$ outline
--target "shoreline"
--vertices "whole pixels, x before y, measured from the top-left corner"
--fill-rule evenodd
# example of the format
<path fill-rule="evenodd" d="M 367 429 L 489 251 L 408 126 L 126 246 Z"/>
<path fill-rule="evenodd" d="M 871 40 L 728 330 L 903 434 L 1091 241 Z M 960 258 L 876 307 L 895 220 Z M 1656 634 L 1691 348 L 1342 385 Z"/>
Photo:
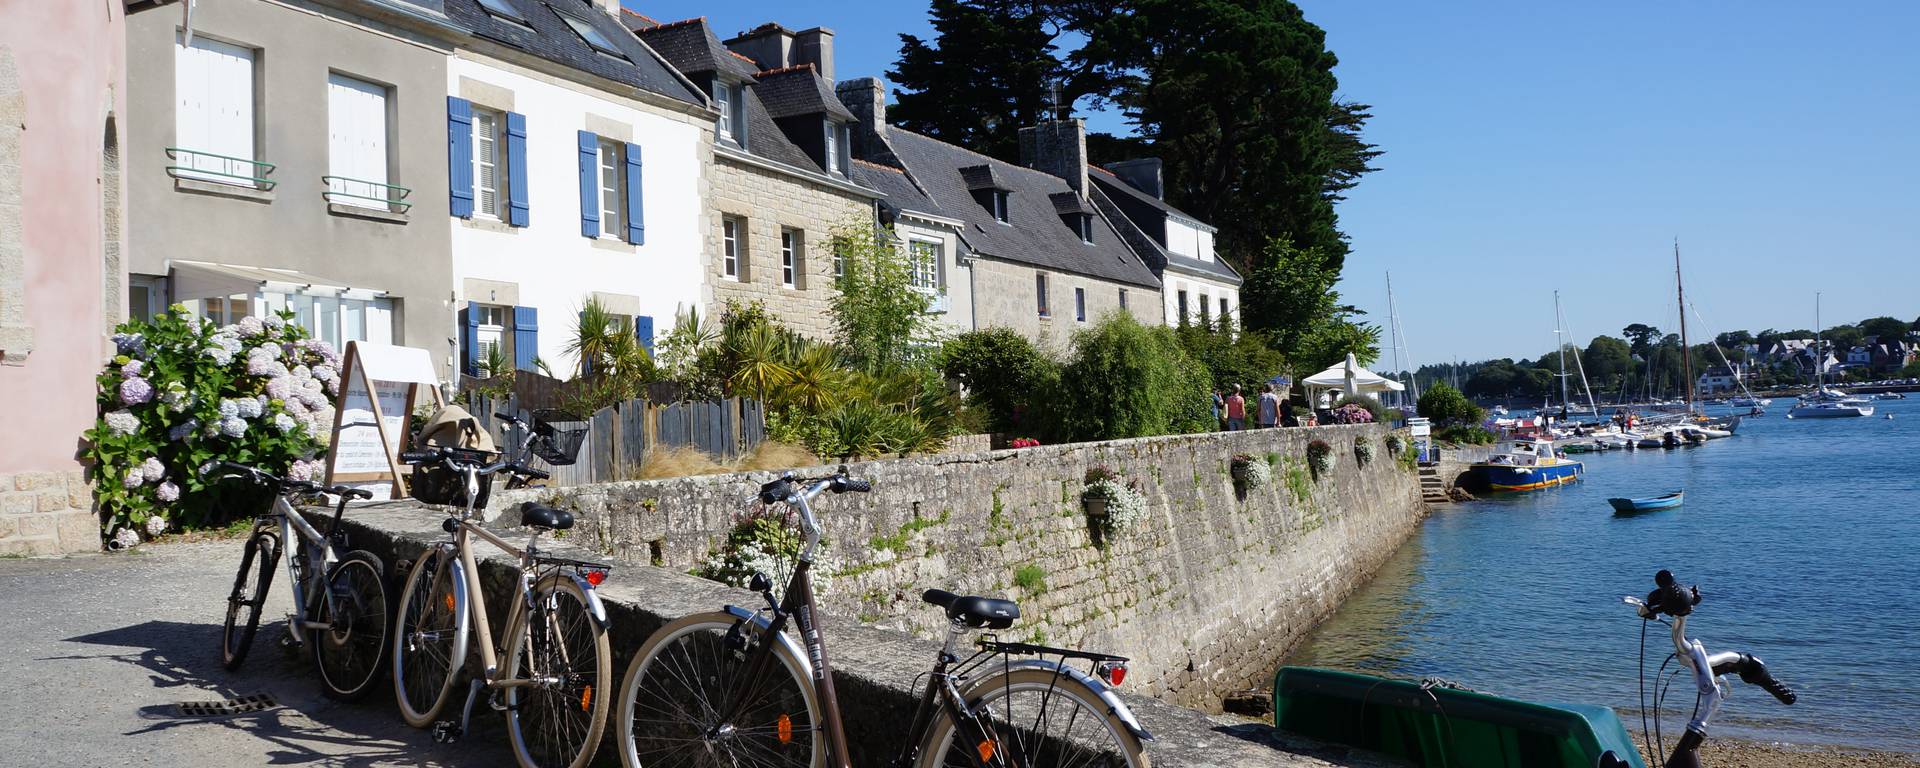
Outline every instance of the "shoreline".
<path fill-rule="evenodd" d="M 1920 766 L 1920 754 L 1905 753 L 1846 746 L 1773 742 L 1711 736 L 1699 751 L 1702 764 L 1719 768 L 1868 768 Z M 1639 734 L 1634 732 L 1636 744 L 1641 750 L 1643 759 L 1649 767 L 1662 765 L 1665 756 L 1654 757 L 1644 754 L 1645 746 Z M 1670 736 L 1666 747 L 1671 750 L 1674 739 Z"/>

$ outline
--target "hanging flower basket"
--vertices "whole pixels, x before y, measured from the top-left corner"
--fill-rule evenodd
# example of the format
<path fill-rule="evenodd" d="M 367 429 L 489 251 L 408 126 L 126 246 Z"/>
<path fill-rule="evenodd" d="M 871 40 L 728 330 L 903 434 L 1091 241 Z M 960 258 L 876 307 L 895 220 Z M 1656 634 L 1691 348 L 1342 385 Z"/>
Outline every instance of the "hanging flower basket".
<path fill-rule="evenodd" d="M 1307 451 L 1310 467 L 1316 477 L 1331 473 L 1334 467 L 1334 458 L 1331 446 L 1323 440 L 1315 439 L 1309 443 Z"/>
<path fill-rule="evenodd" d="M 1229 468 L 1237 490 L 1243 493 L 1249 492 L 1269 485 L 1273 478 L 1272 468 L 1266 460 L 1246 454 L 1238 454 L 1233 457 Z"/>
<path fill-rule="evenodd" d="M 1358 463 L 1362 466 L 1369 464 L 1375 458 L 1375 449 L 1372 443 L 1368 441 L 1365 437 L 1355 438 L 1354 447 L 1355 456 Z"/>

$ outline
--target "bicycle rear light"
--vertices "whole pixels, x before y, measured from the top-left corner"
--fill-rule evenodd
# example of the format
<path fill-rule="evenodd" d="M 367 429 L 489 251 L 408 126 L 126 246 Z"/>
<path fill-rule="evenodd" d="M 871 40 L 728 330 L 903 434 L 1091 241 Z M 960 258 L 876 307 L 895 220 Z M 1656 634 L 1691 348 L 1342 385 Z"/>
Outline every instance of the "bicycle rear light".
<path fill-rule="evenodd" d="M 603 583 L 607 577 L 609 572 L 607 569 L 583 569 L 583 576 L 590 585 L 597 587 Z"/>
<path fill-rule="evenodd" d="M 1117 686 L 1122 685 L 1127 675 L 1128 669 L 1126 662 L 1110 661 L 1096 664 L 1096 673 L 1111 685 Z"/>

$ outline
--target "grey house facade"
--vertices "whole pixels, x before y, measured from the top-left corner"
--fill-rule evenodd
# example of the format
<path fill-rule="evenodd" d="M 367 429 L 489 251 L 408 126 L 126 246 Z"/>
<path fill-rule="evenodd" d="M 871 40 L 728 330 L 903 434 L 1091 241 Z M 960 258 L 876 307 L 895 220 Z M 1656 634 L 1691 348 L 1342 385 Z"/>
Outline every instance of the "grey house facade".
<path fill-rule="evenodd" d="M 459 34 L 436 0 L 312 0 L 291 4 L 253 0 L 216 0 L 193 4 L 189 39 L 183 3 L 131 4 L 127 18 L 128 114 L 125 148 L 130 315 L 146 317 L 176 301 L 220 324 L 287 308 L 317 337 L 338 344 L 354 339 L 441 349 L 452 332 L 447 211 L 445 102 L 449 40 Z M 453 361 L 436 359 L 450 376 Z"/>

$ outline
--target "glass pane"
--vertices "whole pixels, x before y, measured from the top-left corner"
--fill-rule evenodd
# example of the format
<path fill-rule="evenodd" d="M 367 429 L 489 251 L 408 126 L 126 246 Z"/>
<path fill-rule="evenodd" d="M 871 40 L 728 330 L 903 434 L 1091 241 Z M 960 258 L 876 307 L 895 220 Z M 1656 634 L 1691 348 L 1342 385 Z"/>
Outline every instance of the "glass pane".
<path fill-rule="evenodd" d="M 314 302 L 315 310 L 316 336 L 337 348 L 341 346 L 340 331 L 340 300 L 328 297 L 315 297 Z"/>
<path fill-rule="evenodd" d="M 342 320 L 342 336 L 344 340 L 368 341 L 365 331 L 365 314 L 366 302 L 358 300 L 343 300 L 341 304 Z"/>

